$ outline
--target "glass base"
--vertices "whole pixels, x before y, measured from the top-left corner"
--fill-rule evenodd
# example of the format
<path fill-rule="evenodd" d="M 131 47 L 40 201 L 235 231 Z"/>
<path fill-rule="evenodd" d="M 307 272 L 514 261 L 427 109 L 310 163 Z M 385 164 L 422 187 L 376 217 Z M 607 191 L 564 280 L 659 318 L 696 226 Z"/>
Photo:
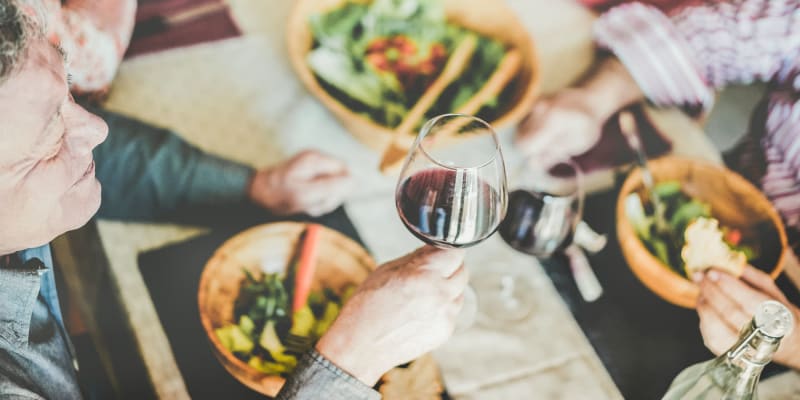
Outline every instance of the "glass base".
<path fill-rule="evenodd" d="M 478 320 L 490 325 L 500 322 L 515 322 L 523 320 L 530 316 L 536 306 L 534 288 L 527 279 L 518 272 L 504 268 L 486 270 L 474 276 L 472 280 L 472 285 L 477 293 L 478 299 Z"/>

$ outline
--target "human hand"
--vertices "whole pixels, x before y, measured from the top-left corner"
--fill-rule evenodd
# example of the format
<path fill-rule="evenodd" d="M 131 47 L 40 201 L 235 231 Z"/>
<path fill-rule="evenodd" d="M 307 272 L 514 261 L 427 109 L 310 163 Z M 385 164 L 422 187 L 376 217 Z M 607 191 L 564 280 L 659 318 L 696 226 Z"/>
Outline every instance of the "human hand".
<path fill-rule="evenodd" d="M 327 333 L 318 341 L 317 350 L 336 365 L 371 387 L 386 372 L 396 366 L 410 361 L 434 349 L 444 343 L 452 334 L 457 316 L 463 304 L 463 293 L 468 283 L 468 273 L 463 264 L 464 251 L 460 250 L 444 250 L 429 246 L 425 246 L 405 256 L 380 266 L 362 283 L 352 298 L 346 303 L 339 316 Z"/>
<path fill-rule="evenodd" d="M 300 153 L 278 166 L 258 171 L 253 178 L 248 189 L 248 195 L 253 202 L 266 208 L 278 215 L 286 215 L 303 213 L 313 216 L 317 216 L 330 212 L 340 205 L 352 186 L 352 180 L 347 167 L 345 163 L 341 161 L 313 150 L 308 150 Z"/>
<path fill-rule="evenodd" d="M 518 128 L 515 140 L 525 154 L 543 166 L 548 167 L 588 151 L 599 141 L 602 127 L 606 119 L 606 115 L 601 115 L 588 99 L 585 89 L 577 88 L 568 88 L 553 96 L 539 101 Z"/>
<path fill-rule="evenodd" d="M 727 351 L 738 339 L 741 328 L 750 322 L 763 301 L 775 300 L 785 305 L 794 315 L 796 321 L 800 321 L 800 310 L 789 302 L 769 275 L 748 265 L 739 279 L 717 270 L 711 270 L 704 274 L 698 272 L 693 278 L 700 288 L 697 310 L 700 321 L 700 328 L 706 347 L 717 355 Z M 794 369 L 800 369 L 800 334 L 791 333 L 782 339 L 779 349 L 773 358 L 775 362 L 788 366 Z"/>
<path fill-rule="evenodd" d="M 621 109 L 644 98 L 643 92 L 624 66 L 614 57 L 601 61 L 577 86 L 563 90 L 550 98 L 544 99 L 535 105 L 530 115 L 523 121 L 518 129 L 516 140 L 522 151 L 544 166 L 549 167 L 590 150 L 600 140 L 602 127 L 606 120 Z"/>

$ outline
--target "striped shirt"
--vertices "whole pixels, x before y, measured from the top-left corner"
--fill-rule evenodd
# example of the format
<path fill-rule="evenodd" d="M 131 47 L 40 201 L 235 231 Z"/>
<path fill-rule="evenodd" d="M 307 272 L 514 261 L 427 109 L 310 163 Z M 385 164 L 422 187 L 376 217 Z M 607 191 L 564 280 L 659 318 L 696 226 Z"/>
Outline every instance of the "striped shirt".
<path fill-rule="evenodd" d="M 769 89 L 760 113 L 754 113 L 748 138 L 743 144 L 750 144 L 752 152 L 743 152 L 738 161 L 745 163 L 757 163 L 758 176 L 747 176 L 757 183 L 783 216 L 788 227 L 798 230 L 800 224 L 800 0 L 736 0 L 732 1 L 697 0 L 682 2 L 665 13 L 655 7 L 639 3 L 629 3 L 613 8 L 599 18 L 594 28 L 595 38 L 600 46 L 614 53 L 629 71 L 648 99 L 657 105 L 683 107 L 689 110 L 705 111 L 713 105 L 716 90 L 730 84 L 746 84 L 758 81 L 769 83 Z M 753 170 L 750 165 L 735 165 L 738 170 Z"/>

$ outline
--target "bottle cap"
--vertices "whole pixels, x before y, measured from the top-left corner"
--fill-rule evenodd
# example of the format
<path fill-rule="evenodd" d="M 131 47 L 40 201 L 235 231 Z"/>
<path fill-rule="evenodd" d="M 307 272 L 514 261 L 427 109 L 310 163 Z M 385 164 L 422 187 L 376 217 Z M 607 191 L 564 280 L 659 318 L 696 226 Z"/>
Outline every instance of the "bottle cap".
<path fill-rule="evenodd" d="M 794 324 L 794 319 L 792 314 L 789 309 L 779 302 L 770 300 L 760 304 L 755 316 L 754 321 L 757 328 L 765 335 L 778 339 L 788 335 L 792 331 Z"/>

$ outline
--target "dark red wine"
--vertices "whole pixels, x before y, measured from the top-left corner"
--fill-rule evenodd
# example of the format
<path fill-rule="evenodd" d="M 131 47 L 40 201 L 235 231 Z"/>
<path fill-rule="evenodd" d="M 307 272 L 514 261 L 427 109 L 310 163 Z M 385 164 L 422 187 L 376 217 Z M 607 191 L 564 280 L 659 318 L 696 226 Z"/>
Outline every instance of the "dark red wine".
<path fill-rule="evenodd" d="M 410 231 L 420 239 L 432 245 L 451 247 L 464 247 L 476 244 L 490 236 L 496 230 L 503 213 L 503 203 L 498 197 L 498 192 L 478 177 L 465 170 L 430 169 L 422 171 L 408 178 L 399 186 L 396 198 L 398 211 L 403 222 Z"/>
<path fill-rule="evenodd" d="M 522 252 L 539 257 L 547 257 L 566 248 L 572 241 L 575 213 L 574 205 L 570 199 L 553 197 L 545 193 L 531 192 L 524 190 L 516 190 L 509 194 L 508 212 L 498 230 L 502 238 L 512 247 Z"/>

